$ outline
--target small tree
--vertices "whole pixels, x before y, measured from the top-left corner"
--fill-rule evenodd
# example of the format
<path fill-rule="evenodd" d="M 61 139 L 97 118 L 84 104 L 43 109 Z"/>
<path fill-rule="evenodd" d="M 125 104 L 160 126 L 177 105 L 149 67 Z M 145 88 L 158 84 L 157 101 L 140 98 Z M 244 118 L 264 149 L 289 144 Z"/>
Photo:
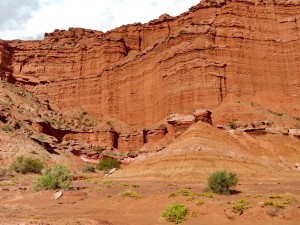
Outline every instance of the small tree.
<path fill-rule="evenodd" d="M 33 185 L 33 189 L 36 191 L 44 190 L 61 188 L 65 189 L 68 188 L 71 182 L 70 170 L 65 166 L 63 165 L 57 164 L 52 168 L 48 170 L 42 175 L 38 177 Z"/>
<path fill-rule="evenodd" d="M 235 172 L 219 171 L 217 171 L 210 175 L 210 176 L 208 179 L 208 187 L 214 192 L 220 194 L 230 194 L 231 192 L 230 187 L 234 186 L 237 184 L 238 180 L 237 176 Z"/>
<path fill-rule="evenodd" d="M 15 172 L 24 174 L 29 173 L 41 173 L 41 171 L 44 167 L 42 161 L 36 158 L 34 158 L 28 157 L 20 156 L 11 164 L 10 169 L 10 170 L 15 171 Z"/>
<path fill-rule="evenodd" d="M 104 171 L 106 172 L 113 168 L 119 168 L 120 166 L 120 162 L 116 159 L 108 157 L 106 158 L 104 158 L 99 164 L 99 169 Z"/>

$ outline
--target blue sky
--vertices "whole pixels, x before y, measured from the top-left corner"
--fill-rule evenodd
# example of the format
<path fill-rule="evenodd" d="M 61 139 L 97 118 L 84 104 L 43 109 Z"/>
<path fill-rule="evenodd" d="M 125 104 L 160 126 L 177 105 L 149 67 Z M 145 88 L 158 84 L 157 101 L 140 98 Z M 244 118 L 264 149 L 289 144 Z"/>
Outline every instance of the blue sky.
<path fill-rule="evenodd" d="M 97 30 L 106 31 L 122 25 L 137 22 L 146 22 L 158 18 L 161 14 L 166 13 L 175 16 L 187 11 L 192 6 L 198 4 L 200 0 L 0 0 L 0 7 L 1 11 L 0 18 L 0 39 L 4 39 L 8 40 L 15 39 L 42 39 L 45 32 L 51 32 L 55 29 L 67 29 L 70 27 L 80 27 Z"/>

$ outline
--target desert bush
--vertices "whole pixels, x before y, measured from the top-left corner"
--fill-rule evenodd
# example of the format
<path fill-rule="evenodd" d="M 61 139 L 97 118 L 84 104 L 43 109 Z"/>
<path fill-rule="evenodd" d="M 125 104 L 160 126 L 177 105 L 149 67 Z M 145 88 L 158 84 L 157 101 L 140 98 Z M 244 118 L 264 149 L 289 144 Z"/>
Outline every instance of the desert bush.
<path fill-rule="evenodd" d="M 290 193 L 285 193 L 284 195 L 283 193 L 283 197 L 286 199 L 283 201 L 283 204 L 290 204 L 294 201 L 296 200 L 294 195 Z"/>
<path fill-rule="evenodd" d="M 203 192 L 197 195 L 205 197 L 209 198 L 213 198 L 213 194 L 209 192 Z"/>
<path fill-rule="evenodd" d="M 191 201 L 195 200 L 195 196 L 193 195 L 191 195 L 187 197 L 187 201 Z"/>
<path fill-rule="evenodd" d="M 250 202 L 242 199 L 238 201 L 233 203 L 232 207 L 232 211 L 233 213 L 237 213 L 241 215 L 246 209 L 250 208 L 249 203 L 250 205 Z"/>
<path fill-rule="evenodd" d="M 286 204 L 291 204 L 294 200 L 295 202 L 295 196 L 293 194 L 289 193 L 284 193 L 286 194 L 271 194 L 267 195 L 268 198 L 273 199 L 278 199 L 282 198 L 286 199 L 281 203 Z"/>
<path fill-rule="evenodd" d="M 185 189 L 181 189 L 177 191 L 177 193 L 183 196 L 189 196 L 190 194 L 191 193 L 187 190 Z"/>
<path fill-rule="evenodd" d="M 236 124 L 237 120 L 238 119 L 230 119 L 228 122 L 229 127 L 232 129 L 236 129 L 237 127 L 237 122 Z"/>
<path fill-rule="evenodd" d="M 99 164 L 99 169 L 104 171 L 107 172 L 111 169 L 114 168 L 119 168 L 120 166 L 120 162 L 116 159 L 108 157 L 106 158 L 104 158 Z"/>
<path fill-rule="evenodd" d="M 12 132 L 13 130 L 13 129 L 10 125 L 6 125 L 2 127 L 2 130 L 8 132 Z"/>
<path fill-rule="evenodd" d="M 22 156 L 18 156 L 17 159 L 13 161 L 9 169 L 15 172 L 24 174 L 29 173 L 41 173 L 41 172 L 44 167 L 42 161 L 36 158 L 26 157 Z"/>
<path fill-rule="evenodd" d="M 208 187 L 214 192 L 220 194 L 231 194 L 232 190 L 230 190 L 231 187 L 236 185 L 238 181 L 238 179 L 236 173 L 232 172 L 222 171 L 217 171 L 210 175 L 210 176 L 208 179 Z"/>
<path fill-rule="evenodd" d="M 271 200 L 260 203 L 261 208 L 262 207 L 267 206 L 273 206 L 275 208 L 285 208 L 282 202 L 279 201 L 275 199 L 271 199 Z"/>
<path fill-rule="evenodd" d="M 176 224 L 180 224 L 185 218 L 188 212 L 188 210 L 184 205 L 175 203 L 168 206 L 167 209 L 160 215 L 163 217 L 168 221 L 170 222 L 174 222 Z"/>
<path fill-rule="evenodd" d="M 109 184 L 113 182 L 112 180 L 102 180 L 102 183 L 105 184 Z"/>
<path fill-rule="evenodd" d="M 199 206 L 203 205 L 204 203 L 204 201 L 200 200 L 198 201 L 197 201 L 196 205 Z"/>
<path fill-rule="evenodd" d="M 70 170 L 65 166 L 63 165 L 57 164 L 59 165 L 56 165 L 52 168 L 48 170 L 42 175 L 38 177 L 33 185 L 33 189 L 36 191 L 44 190 L 61 188 L 66 189 L 68 188 L 71 182 Z"/>
<path fill-rule="evenodd" d="M 267 197 L 271 199 L 276 199 L 281 198 L 284 196 L 280 194 L 275 194 L 271 193 L 273 194 L 269 194 Z"/>
<path fill-rule="evenodd" d="M 82 171 L 86 173 L 91 173 L 95 172 L 95 167 L 91 165 L 85 165 L 87 166 L 83 167 Z"/>
<path fill-rule="evenodd" d="M 123 197 L 128 197 L 136 199 L 142 198 L 142 195 L 136 192 L 130 190 L 126 190 L 118 194 Z"/>
<path fill-rule="evenodd" d="M 177 194 L 173 192 L 169 194 L 168 197 L 169 198 L 178 196 L 177 195 Z"/>

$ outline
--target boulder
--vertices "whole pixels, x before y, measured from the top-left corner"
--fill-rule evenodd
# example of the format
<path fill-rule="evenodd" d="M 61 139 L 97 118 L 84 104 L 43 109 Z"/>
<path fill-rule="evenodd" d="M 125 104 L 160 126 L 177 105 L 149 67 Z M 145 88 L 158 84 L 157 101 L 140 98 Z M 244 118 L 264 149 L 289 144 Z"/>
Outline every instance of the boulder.
<path fill-rule="evenodd" d="M 288 134 L 292 136 L 295 136 L 300 137 L 300 129 L 289 129 Z"/>
<path fill-rule="evenodd" d="M 60 191 L 55 192 L 54 197 L 55 200 L 58 200 L 61 196 L 62 198 L 63 192 L 64 191 L 59 190 Z"/>
<path fill-rule="evenodd" d="M 162 124 L 156 128 L 149 130 L 144 130 L 145 139 L 145 143 L 156 142 L 164 138 L 168 132 L 167 128 L 166 126 Z"/>
<path fill-rule="evenodd" d="M 212 112 L 206 109 L 200 109 L 196 110 L 193 114 L 193 115 L 195 118 L 195 122 L 201 121 L 204 122 L 211 124 L 212 124 L 212 120 L 211 116 Z"/>
<path fill-rule="evenodd" d="M 176 114 L 172 114 L 167 118 L 167 122 L 172 125 L 174 126 L 189 125 L 187 126 L 194 124 L 195 122 L 195 116 L 193 115 L 186 115 Z"/>
<path fill-rule="evenodd" d="M 288 128 L 280 127 L 276 127 L 278 128 L 268 128 L 267 127 L 266 132 L 272 134 L 277 134 L 288 135 L 289 131 Z"/>
<path fill-rule="evenodd" d="M 192 125 L 195 123 L 195 116 L 191 115 L 172 114 L 171 114 L 167 119 L 167 122 L 171 125 L 172 125 L 176 138 L 177 137 L 179 136 L 185 131 Z"/>

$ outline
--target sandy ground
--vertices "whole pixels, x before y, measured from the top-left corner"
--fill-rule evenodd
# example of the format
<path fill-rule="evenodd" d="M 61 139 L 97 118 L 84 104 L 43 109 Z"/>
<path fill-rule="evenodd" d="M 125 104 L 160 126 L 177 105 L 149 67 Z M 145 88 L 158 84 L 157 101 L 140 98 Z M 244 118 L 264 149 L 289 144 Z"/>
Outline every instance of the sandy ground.
<path fill-rule="evenodd" d="M 213 198 L 198 196 L 206 186 L 206 182 L 204 178 L 196 182 L 178 182 L 139 180 L 125 180 L 109 179 L 103 180 L 99 174 L 94 174 L 92 178 L 73 182 L 70 190 L 64 192 L 63 196 L 56 201 L 53 196 L 54 191 L 33 192 L 30 188 L 34 175 L 26 175 L 18 176 L 11 184 L 1 180 L 0 197 L 0 225 L 35 224 L 44 225 L 48 224 L 63 225 L 81 224 L 130 225 L 143 225 L 172 224 L 163 220 L 160 215 L 170 203 L 183 203 L 192 212 L 182 224 L 187 225 L 247 224 L 276 225 L 298 225 L 300 220 L 300 173 L 292 173 L 281 176 L 273 173 L 271 179 L 254 177 L 242 178 L 236 188 L 237 194 L 226 196 L 213 194 Z M 268 194 L 277 194 L 292 193 L 296 199 L 290 204 L 286 204 L 284 209 L 276 209 L 271 206 L 260 207 L 259 203 L 269 200 Z M 237 201 L 242 199 L 249 201 L 251 208 L 244 211 L 241 215 L 231 212 L 231 201 Z M 129 189 L 141 194 L 143 198 L 135 199 L 120 196 L 120 192 Z M 178 194 L 174 197 L 169 197 L 170 193 L 177 193 L 180 189 L 185 189 L 196 198 L 189 202 L 188 197 Z M 198 201 L 204 201 L 203 205 L 197 206 Z M 285 201 L 281 197 L 278 201 Z M 132 187 L 135 183 L 138 187 Z"/>

